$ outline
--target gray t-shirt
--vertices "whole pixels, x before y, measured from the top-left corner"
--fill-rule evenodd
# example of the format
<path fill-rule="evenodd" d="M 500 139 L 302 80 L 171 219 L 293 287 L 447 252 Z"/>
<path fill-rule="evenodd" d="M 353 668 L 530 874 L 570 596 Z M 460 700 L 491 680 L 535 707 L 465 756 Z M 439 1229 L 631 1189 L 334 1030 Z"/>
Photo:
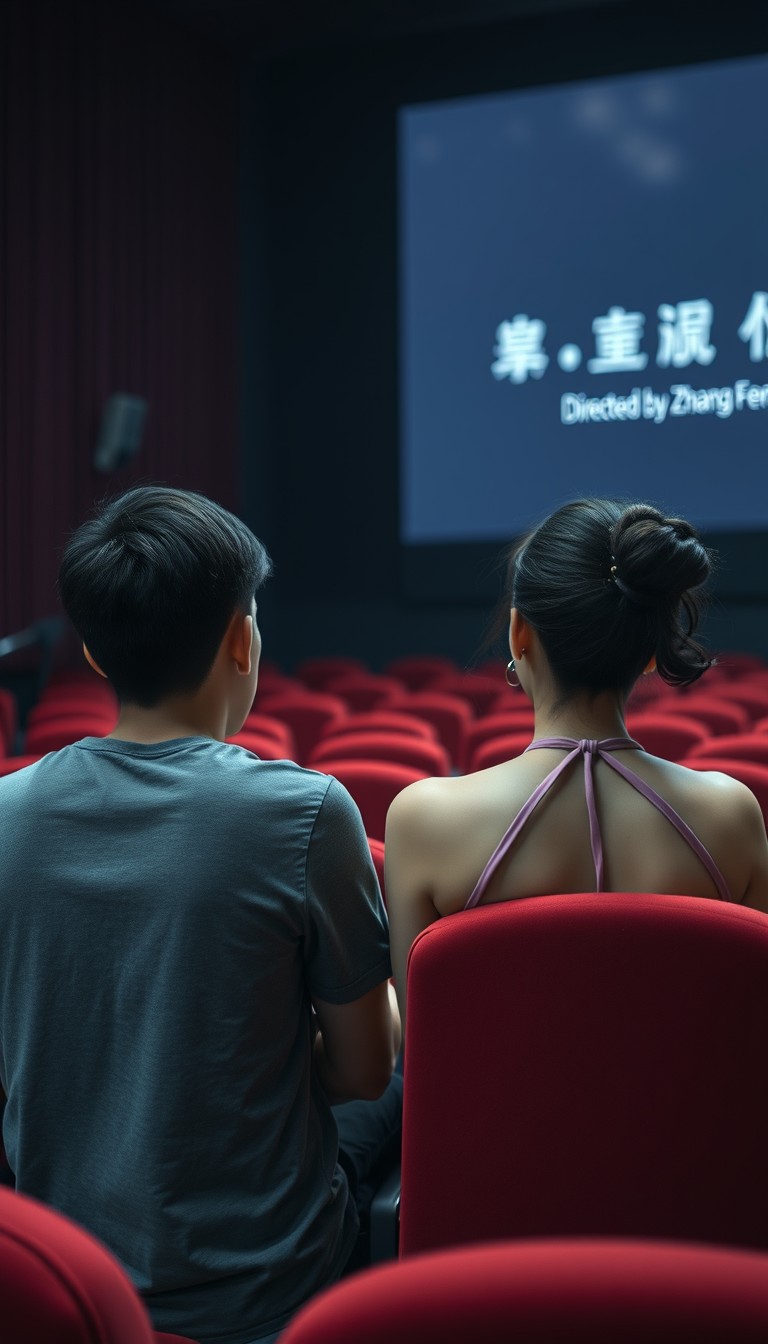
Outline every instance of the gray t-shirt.
<path fill-rule="evenodd" d="M 340 1273 L 356 1237 L 357 1218 L 338 1159 L 336 1121 L 312 1068 L 312 997 L 342 1005 L 363 995 L 390 975 L 387 922 L 358 809 L 339 782 L 286 761 L 263 761 L 239 747 L 196 737 L 149 745 L 89 737 L 0 780 L 0 1081 L 7 1096 L 2 1138 L 19 1188 L 67 1214 L 93 1232 L 116 1254 L 145 1299 L 156 1327 L 215 1344 L 239 1344 L 277 1329 L 303 1301 Z"/>

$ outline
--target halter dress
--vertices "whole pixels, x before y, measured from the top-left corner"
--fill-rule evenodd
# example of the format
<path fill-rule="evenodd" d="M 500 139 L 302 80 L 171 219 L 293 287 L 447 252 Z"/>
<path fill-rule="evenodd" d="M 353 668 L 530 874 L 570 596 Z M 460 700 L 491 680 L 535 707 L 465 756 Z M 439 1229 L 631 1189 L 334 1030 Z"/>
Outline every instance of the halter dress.
<path fill-rule="evenodd" d="M 526 752 L 546 748 L 565 749 L 568 753 L 537 787 L 515 817 L 488 861 L 464 908 L 469 909 L 477 905 L 482 898 L 496 869 L 508 852 L 531 814 L 565 770 L 581 755 L 584 760 L 584 775 L 591 844 L 596 876 L 596 891 L 602 892 L 604 879 L 604 856 L 595 797 L 593 771 L 595 758 L 602 760 L 626 780 L 667 818 L 699 858 L 712 879 L 721 900 L 731 901 L 730 893 L 724 878 L 709 852 L 687 824 L 671 806 L 639 776 L 609 753 L 630 749 L 642 749 L 639 743 L 627 738 L 615 738 L 596 740 L 553 737 L 535 740 L 526 748 Z"/>

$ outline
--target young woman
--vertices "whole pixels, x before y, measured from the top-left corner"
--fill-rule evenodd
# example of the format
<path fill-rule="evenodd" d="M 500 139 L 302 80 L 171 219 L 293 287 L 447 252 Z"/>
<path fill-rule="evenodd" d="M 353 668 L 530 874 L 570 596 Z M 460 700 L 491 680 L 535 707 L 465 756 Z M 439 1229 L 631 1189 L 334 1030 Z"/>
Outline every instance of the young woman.
<path fill-rule="evenodd" d="M 625 701 L 638 678 L 655 670 L 670 684 L 682 685 L 700 678 L 710 661 L 692 637 L 699 617 L 699 590 L 710 574 L 711 558 L 687 521 L 666 517 L 648 505 L 588 498 L 559 508 L 514 549 L 509 563 L 510 667 L 536 711 L 534 739 L 523 756 L 471 775 L 420 781 L 401 793 L 390 808 L 385 839 L 386 884 L 394 971 L 403 1014 L 408 949 L 419 932 L 437 919 L 485 903 L 557 893 L 601 890 L 662 892 L 728 900 L 768 911 L 768 842 L 759 803 L 744 785 L 723 774 L 697 772 L 647 754 L 628 734 L 624 720 Z"/>

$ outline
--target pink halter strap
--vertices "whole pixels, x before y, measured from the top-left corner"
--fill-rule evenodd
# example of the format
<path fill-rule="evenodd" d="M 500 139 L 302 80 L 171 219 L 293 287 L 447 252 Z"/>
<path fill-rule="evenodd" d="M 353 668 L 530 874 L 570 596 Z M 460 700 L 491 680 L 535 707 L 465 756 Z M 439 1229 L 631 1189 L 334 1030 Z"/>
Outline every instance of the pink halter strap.
<path fill-rule="evenodd" d="M 559 777 L 579 755 L 583 755 L 586 800 L 589 820 L 591 845 L 596 877 L 596 891 L 603 891 L 604 859 L 594 788 L 593 763 L 596 755 L 631 784 L 666 817 L 698 856 L 712 878 L 721 899 L 730 901 L 730 894 L 722 874 L 709 853 L 688 825 L 663 798 L 633 771 L 613 757 L 609 752 L 631 749 L 643 749 L 638 742 L 628 738 L 596 740 L 584 739 L 580 741 L 566 737 L 536 739 L 526 748 L 526 752 L 544 748 L 567 749 L 568 754 L 537 787 L 515 817 L 491 856 L 464 908 L 475 907 L 482 897 L 494 872 L 511 847 L 531 814 Z"/>

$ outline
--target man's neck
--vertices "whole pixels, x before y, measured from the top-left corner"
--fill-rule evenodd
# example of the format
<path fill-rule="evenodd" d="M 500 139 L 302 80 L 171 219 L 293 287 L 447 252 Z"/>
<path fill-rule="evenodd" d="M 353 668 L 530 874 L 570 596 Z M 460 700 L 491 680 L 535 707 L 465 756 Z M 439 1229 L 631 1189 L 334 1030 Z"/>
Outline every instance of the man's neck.
<path fill-rule="evenodd" d="M 117 725 L 108 736 L 112 738 L 144 744 L 151 744 L 180 738 L 205 737 L 215 740 L 224 740 L 226 735 L 226 714 L 221 711 L 213 711 L 210 706 L 188 704 L 164 705 L 149 709 L 130 704 L 122 705 Z"/>

